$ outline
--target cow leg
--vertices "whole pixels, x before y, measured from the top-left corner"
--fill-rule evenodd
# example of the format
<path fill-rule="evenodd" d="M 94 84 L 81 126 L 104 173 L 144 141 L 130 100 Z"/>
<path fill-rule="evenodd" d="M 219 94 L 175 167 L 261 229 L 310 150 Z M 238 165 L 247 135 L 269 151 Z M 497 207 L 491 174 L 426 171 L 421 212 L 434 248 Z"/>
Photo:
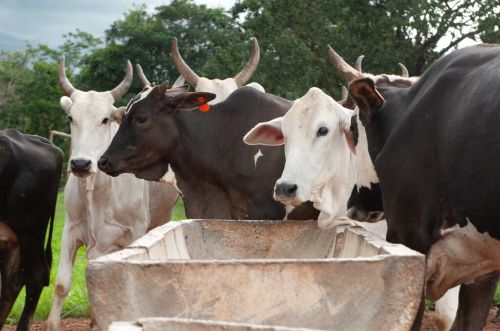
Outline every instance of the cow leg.
<path fill-rule="evenodd" d="M 0 222 L 0 247 L 1 279 L 0 302 L 0 329 L 4 324 L 13 305 L 23 285 L 23 279 L 21 269 L 21 262 L 20 247 L 15 235 L 4 223 Z"/>
<path fill-rule="evenodd" d="M 25 248 L 23 254 L 22 259 L 31 262 L 26 264 L 26 269 L 24 272 L 25 276 L 26 292 L 25 305 L 17 327 L 17 331 L 28 331 L 29 327 L 37 306 L 43 287 L 48 285 L 50 281 L 50 270 L 46 259 L 44 250 L 33 251 L 32 249 L 30 252 L 28 247 L 38 248 L 43 246 L 43 241 L 35 244 L 31 243 L 23 243 L 22 247 Z"/>
<path fill-rule="evenodd" d="M 482 330 L 486 324 L 488 314 L 492 304 L 492 300 L 495 292 L 500 273 L 497 271 L 480 278 L 473 283 L 469 284 L 462 284 L 459 295 L 459 304 L 456 317 L 451 329 L 452 331 L 465 330 L 469 331 L 476 330 Z"/>
<path fill-rule="evenodd" d="M 435 320 L 437 327 L 438 331 L 449 331 L 455 319 L 458 307 L 459 296 L 460 286 L 456 286 L 456 287 L 449 289 L 442 298 L 435 302 Z"/>
<path fill-rule="evenodd" d="M 71 284 L 72 271 L 77 251 L 81 247 L 82 243 L 77 237 L 75 233 L 75 227 L 72 227 L 69 219 L 66 215 L 66 219 L 62 237 L 61 248 L 61 253 L 57 276 L 55 284 L 52 308 L 46 323 L 46 330 L 53 331 L 57 331 L 59 328 L 62 304 L 69 292 Z"/>

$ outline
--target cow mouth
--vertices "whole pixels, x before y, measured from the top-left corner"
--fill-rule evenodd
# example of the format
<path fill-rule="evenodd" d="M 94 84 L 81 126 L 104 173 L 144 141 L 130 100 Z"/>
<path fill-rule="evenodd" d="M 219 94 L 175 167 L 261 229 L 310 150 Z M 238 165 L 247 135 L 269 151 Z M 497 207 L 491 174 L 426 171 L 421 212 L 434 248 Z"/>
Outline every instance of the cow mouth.
<path fill-rule="evenodd" d="M 279 202 L 283 204 L 284 205 L 288 205 L 297 206 L 303 203 L 302 201 L 301 201 L 297 198 L 296 197 L 292 198 L 284 196 L 274 194 L 273 199 L 274 197 L 274 200 Z"/>
<path fill-rule="evenodd" d="M 167 171 L 168 169 L 168 163 L 159 163 L 152 166 L 147 167 L 139 169 L 135 171 L 131 171 L 137 178 L 142 179 L 149 181 L 159 181 Z"/>

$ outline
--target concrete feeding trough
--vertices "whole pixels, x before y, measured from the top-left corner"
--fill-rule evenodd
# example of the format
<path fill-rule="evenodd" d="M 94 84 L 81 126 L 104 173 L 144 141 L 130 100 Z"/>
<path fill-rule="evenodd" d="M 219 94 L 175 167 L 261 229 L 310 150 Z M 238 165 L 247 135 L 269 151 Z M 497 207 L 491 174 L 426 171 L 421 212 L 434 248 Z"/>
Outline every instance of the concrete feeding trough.
<path fill-rule="evenodd" d="M 243 221 L 221 220 L 189 220 L 181 222 L 172 222 L 153 230 L 124 249 L 88 262 L 87 283 L 91 307 L 97 330 L 106 330 L 115 321 L 131 322 L 114 324 L 112 330 L 232 330 L 292 330 L 297 328 L 311 330 L 409 330 L 418 309 L 424 282 L 424 256 L 401 245 L 390 244 L 361 227 L 340 226 L 329 230 L 319 230 L 315 221 Z"/>

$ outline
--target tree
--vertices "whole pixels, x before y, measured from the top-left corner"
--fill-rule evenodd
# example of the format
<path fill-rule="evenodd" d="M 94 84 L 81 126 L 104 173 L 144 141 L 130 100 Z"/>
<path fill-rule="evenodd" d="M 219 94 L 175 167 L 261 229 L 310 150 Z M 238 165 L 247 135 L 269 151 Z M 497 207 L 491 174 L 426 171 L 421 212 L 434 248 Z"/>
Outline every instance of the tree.
<path fill-rule="evenodd" d="M 247 34 L 254 35 L 260 40 L 262 52 L 261 62 L 255 78 L 265 86 L 268 91 L 290 98 L 302 96 L 310 86 L 319 86 L 329 93 L 338 96 L 339 90 L 338 85 L 345 83 L 338 78 L 329 64 L 325 45 L 330 44 L 352 64 L 361 53 L 366 55 L 364 69 L 374 73 L 398 73 L 397 62 L 406 63 L 412 75 L 420 75 L 435 59 L 456 47 L 463 39 L 472 38 L 476 40 L 493 41 L 498 40 L 500 3 L 496 0 L 487 0 L 480 2 L 469 0 L 446 1 L 430 0 L 423 1 L 383 0 L 368 1 L 360 0 L 329 0 L 307 1 L 277 0 L 240 0 L 232 9 L 233 18 L 237 19 L 243 16 L 241 24 Z M 442 48 L 437 48 L 438 42 Z"/>
<path fill-rule="evenodd" d="M 59 99 L 62 94 L 58 81 L 57 67 L 56 63 L 47 63 L 36 58 L 36 54 L 31 48 L 24 52 L 3 53 L 0 57 L 0 124 L 2 128 L 10 127 L 19 129 L 23 132 L 47 136 L 50 129 L 65 130 L 67 126 L 66 116 L 59 106 Z"/>
<path fill-rule="evenodd" d="M 148 14 L 144 6 L 136 8 L 125 14 L 124 18 L 113 23 L 106 33 L 106 43 L 105 47 L 88 56 L 82 69 L 80 77 L 83 86 L 104 90 L 113 87 L 113 82 L 119 82 L 122 78 L 123 68 L 127 59 L 140 64 L 150 81 L 159 82 L 166 80 L 174 81 L 179 75 L 171 60 L 170 52 L 172 39 L 176 36 L 179 40 L 179 46 L 184 58 L 197 73 L 214 78 L 222 78 L 235 75 L 244 65 L 251 48 L 250 37 L 245 34 L 234 20 L 220 8 L 208 8 L 204 5 L 197 5 L 189 0 L 174 0 L 169 5 L 157 7 L 155 13 Z M 139 83 L 135 82 L 131 91 L 136 94 L 140 88 Z"/>

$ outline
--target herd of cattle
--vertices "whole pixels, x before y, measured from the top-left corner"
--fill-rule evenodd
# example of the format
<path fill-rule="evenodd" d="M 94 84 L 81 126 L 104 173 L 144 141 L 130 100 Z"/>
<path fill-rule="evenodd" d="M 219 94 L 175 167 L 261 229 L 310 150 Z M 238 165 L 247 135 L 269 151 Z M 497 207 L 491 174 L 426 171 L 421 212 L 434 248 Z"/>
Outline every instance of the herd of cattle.
<path fill-rule="evenodd" d="M 66 77 L 64 59 L 59 64 L 60 83 L 65 95 L 60 102 L 69 119 L 71 130 L 71 154 L 67 169 L 70 174 L 64 191 L 66 214 L 53 305 L 47 324 L 48 331 L 59 329 L 62 302 L 70 290 L 72 268 L 78 248 L 85 244 L 89 260 L 125 247 L 152 228 L 169 221 L 178 196 L 183 194 L 187 218 L 248 219 L 317 219 L 319 228 L 327 228 L 356 221 L 378 221 L 383 215 L 387 223 L 385 235 L 388 241 L 402 244 L 427 255 L 425 298 L 439 299 L 436 310 L 445 312 L 439 326 L 441 330 L 481 330 L 485 324 L 500 273 L 500 222 L 495 220 L 500 178 L 495 169 L 500 162 L 500 86 L 500 45 L 479 45 L 458 50 L 439 59 L 420 77 L 410 77 L 404 66 L 402 75 L 362 73 L 360 57 L 353 68 L 329 46 L 328 55 L 335 69 L 346 81 L 348 90 L 339 102 L 313 86 L 302 98 L 292 101 L 267 93 L 255 82 L 243 87 L 257 68 L 260 54 L 258 42 L 254 39 L 250 60 L 236 77 L 222 80 L 200 77 L 183 61 L 175 39 L 172 45 L 172 58 L 182 77 L 170 89 L 167 82 L 157 85 L 150 83 L 138 65 L 137 70 L 143 90 L 124 107 L 116 108 L 113 104 L 126 94 L 132 83 L 133 70 L 129 61 L 124 80 L 111 91 L 80 91 Z M 62 169 L 62 152 L 45 139 L 8 129 L 0 132 L 0 252 L 1 274 L 0 327 L 4 323 L 21 288 L 26 285 L 26 301 L 17 329 L 27 331 L 43 287 L 48 285 L 52 257 L 50 247 L 58 185 Z M 424 299 L 413 329 L 420 329 L 424 305 Z M 196 90 L 190 93 L 184 79 Z"/>

